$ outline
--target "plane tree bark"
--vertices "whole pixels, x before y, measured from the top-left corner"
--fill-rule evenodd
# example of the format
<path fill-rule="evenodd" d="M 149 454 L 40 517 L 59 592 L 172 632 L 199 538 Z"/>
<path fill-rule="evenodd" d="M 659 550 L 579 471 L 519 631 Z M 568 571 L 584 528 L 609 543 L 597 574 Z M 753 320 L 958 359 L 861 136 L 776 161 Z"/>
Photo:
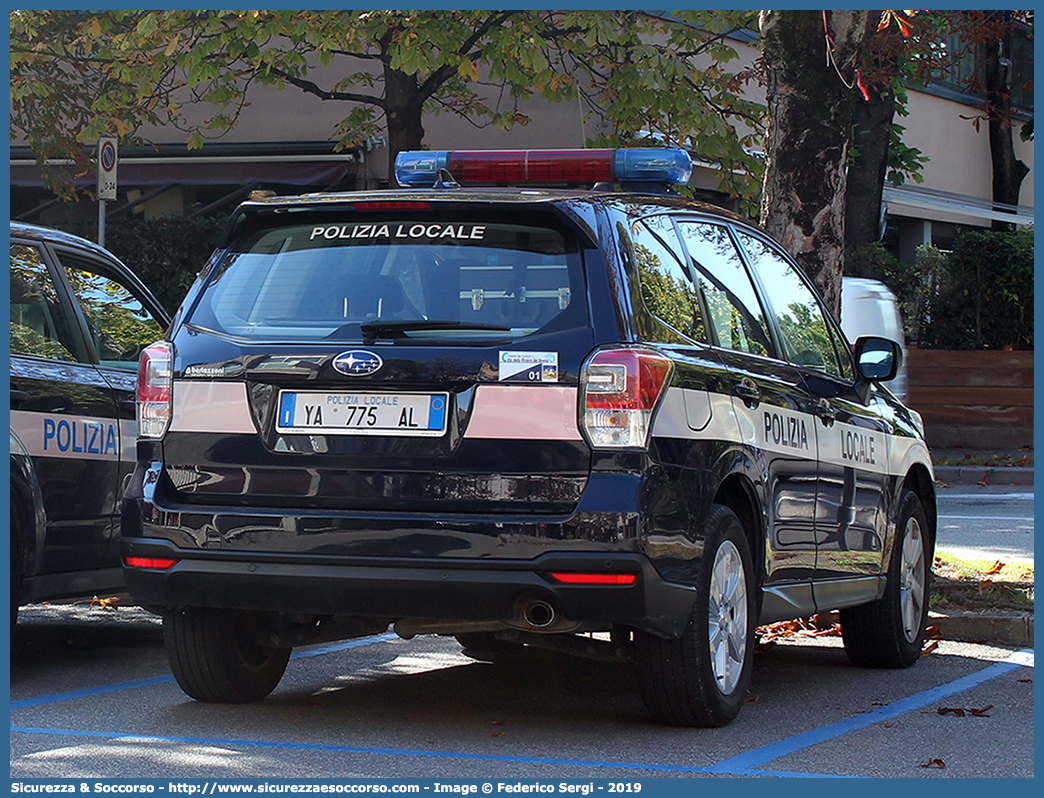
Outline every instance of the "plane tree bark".
<path fill-rule="evenodd" d="M 767 108 L 766 167 L 762 200 L 762 223 L 796 258 L 835 314 L 839 311 L 845 237 L 845 203 L 854 103 L 864 101 L 856 86 L 855 68 L 860 45 L 866 32 L 867 11 L 770 11 L 761 12 L 760 27 L 767 79 Z"/>

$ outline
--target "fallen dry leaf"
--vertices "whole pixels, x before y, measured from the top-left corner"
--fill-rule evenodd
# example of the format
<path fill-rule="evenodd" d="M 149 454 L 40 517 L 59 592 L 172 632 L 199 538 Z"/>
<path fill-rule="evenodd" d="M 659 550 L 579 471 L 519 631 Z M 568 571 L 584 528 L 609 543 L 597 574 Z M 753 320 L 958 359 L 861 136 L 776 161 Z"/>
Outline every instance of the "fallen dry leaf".
<path fill-rule="evenodd" d="M 920 657 L 925 657 L 930 655 L 937 649 L 939 644 L 938 640 L 933 640 L 925 646 L 920 655 Z"/>
<path fill-rule="evenodd" d="M 780 638 L 800 636 L 807 637 L 841 636 L 841 625 L 833 621 L 831 616 L 827 614 L 820 614 L 807 618 L 802 618 L 780 622 L 759 627 L 757 633 L 759 643 L 765 644 Z"/>
<path fill-rule="evenodd" d="M 977 717 L 991 717 L 988 713 L 995 706 L 991 704 L 981 708 L 954 708 L 944 707 L 937 710 L 938 714 L 943 715 L 951 714 L 960 717 L 972 716 Z"/>
<path fill-rule="evenodd" d="M 919 766 L 925 768 L 932 768 L 945 769 L 946 766 L 943 760 L 937 758 L 934 758 Z"/>
<path fill-rule="evenodd" d="M 985 571 L 981 572 L 986 575 L 993 575 L 999 573 L 1005 566 L 1005 562 L 998 560 Z"/>

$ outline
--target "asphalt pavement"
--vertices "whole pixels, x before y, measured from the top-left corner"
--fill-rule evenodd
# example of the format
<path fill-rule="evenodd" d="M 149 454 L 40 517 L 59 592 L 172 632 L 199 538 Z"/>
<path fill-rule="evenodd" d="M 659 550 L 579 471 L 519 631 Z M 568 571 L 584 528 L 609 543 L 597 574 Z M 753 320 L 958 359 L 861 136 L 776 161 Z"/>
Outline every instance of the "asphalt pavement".
<path fill-rule="evenodd" d="M 186 780 L 208 779 L 211 794 L 218 780 L 419 779 L 483 779 L 511 784 L 539 779 L 611 779 L 613 784 L 653 787 L 647 780 L 687 778 L 800 778 L 802 793 L 812 788 L 809 777 L 935 779 L 1033 777 L 1033 651 L 944 640 L 910 669 L 862 669 L 850 665 L 838 636 L 787 636 L 757 650 L 749 698 L 736 722 L 722 729 L 669 728 L 653 723 L 643 707 L 631 664 L 583 661 L 535 650 L 493 665 L 468 659 L 451 637 L 421 636 L 407 642 L 389 634 L 296 650 L 284 680 L 267 700 L 245 705 L 216 705 L 190 701 L 175 684 L 164 654 L 158 619 L 139 609 L 38 606 L 28 608 L 12 639 L 10 695 L 10 778 L 77 780 L 116 779 L 154 779 L 157 792 L 185 792 Z"/>

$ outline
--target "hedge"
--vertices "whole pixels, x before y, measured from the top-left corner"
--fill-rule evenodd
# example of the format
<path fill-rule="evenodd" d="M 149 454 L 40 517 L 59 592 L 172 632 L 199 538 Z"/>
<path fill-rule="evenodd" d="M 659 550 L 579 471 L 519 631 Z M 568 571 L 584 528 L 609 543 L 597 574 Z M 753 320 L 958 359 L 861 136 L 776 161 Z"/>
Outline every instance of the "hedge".
<path fill-rule="evenodd" d="M 1007 349 L 1032 350 L 1034 346 L 1033 262 L 1034 240 L 1033 227 L 1013 232 L 968 232 L 959 234 L 950 252 L 932 247 L 920 247 L 914 263 L 900 263 L 878 243 L 847 254 L 845 274 L 881 280 L 897 295 L 910 343 L 921 348 L 957 350 Z"/>
<path fill-rule="evenodd" d="M 105 247 L 136 273 L 168 311 L 174 313 L 198 272 L 205 264 L 215 247 L 227 220 L 226 216 L 166 217 L 155 219 L 120 219 L 107 222 Z M 60 225 L 67 231 L 92 240 L 96 240 L 96 224 L 69 222 Z"/>

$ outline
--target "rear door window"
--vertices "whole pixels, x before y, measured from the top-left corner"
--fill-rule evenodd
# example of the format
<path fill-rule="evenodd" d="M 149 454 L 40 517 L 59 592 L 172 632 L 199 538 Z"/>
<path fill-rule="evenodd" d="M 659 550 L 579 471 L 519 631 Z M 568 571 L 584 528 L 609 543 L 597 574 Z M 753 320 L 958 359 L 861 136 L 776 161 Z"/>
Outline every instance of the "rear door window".
<path fill-rule="evenodd" d="M 772 355 L 772 347 L 765 318 L 753 286 L 726 228 L 719 225 L 680 219 L 678 224 L 692 263 L 693 271 L 703 293 L 717 344 L 724 348 L 759 355 Z"/>
<path fill-rule="evenodd" d="M 682 262 L 682 249 L 669 216 L 661 215 L 646 218 L 632 224 L 631 235 L 644 305 L 653 315 L 691 340 L 706 343 L 708 338 L 698 294 Z"/>
<path fill-rule="evenodd" d="M 75 298 L 82 310 L 101 365 L 136 372 L 140 353 L 147 346 L 163 336 L 164 326 L 147 307 L 127 281 L 109 273 L 108 268 L 77 252 L 59 249 L 58 255 Z"/>
<path fill-rule="evenodd" d="M 204 295 L 189 321 L 194 325 L 239 338 L 275 340 L 352 340 L 384 338 L 424 341 L 511 340 L 542 331 L 586 324 L 585 297 L 579 253 L 569 233 L 554 226 L 478 219 L 467 222 L 397 218 L 379 220 L 311 223 L 260 230 L 237 242 L 216 270 Z"/>

